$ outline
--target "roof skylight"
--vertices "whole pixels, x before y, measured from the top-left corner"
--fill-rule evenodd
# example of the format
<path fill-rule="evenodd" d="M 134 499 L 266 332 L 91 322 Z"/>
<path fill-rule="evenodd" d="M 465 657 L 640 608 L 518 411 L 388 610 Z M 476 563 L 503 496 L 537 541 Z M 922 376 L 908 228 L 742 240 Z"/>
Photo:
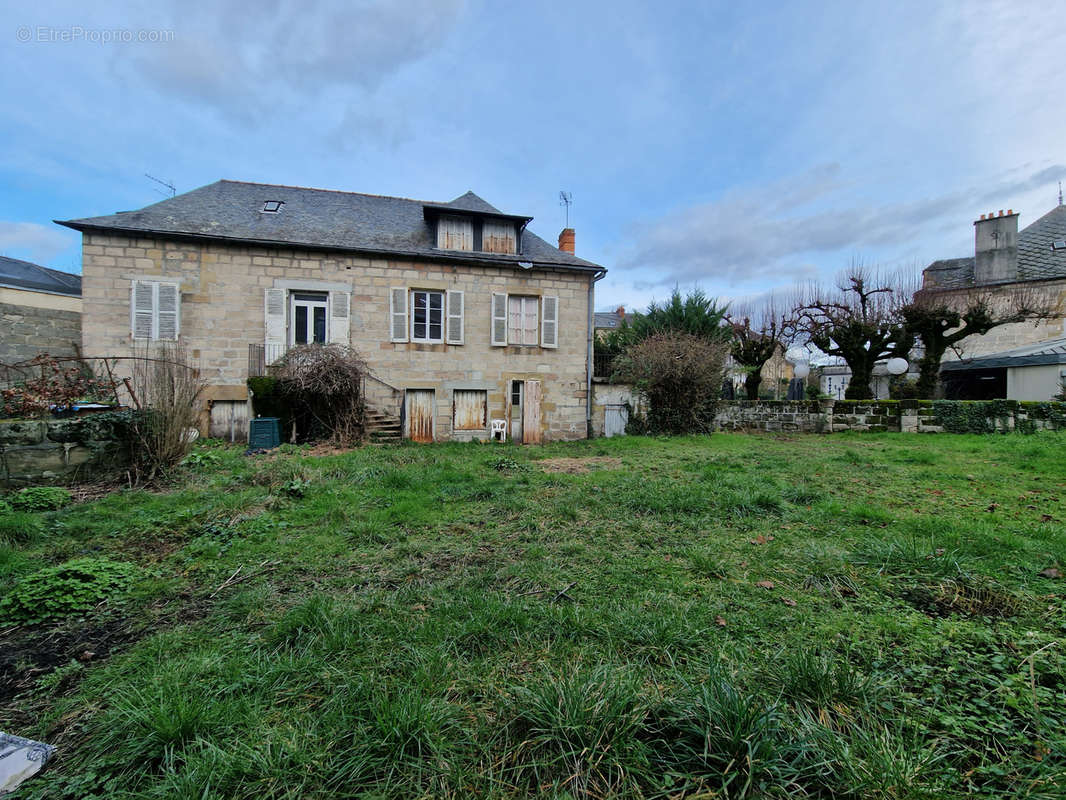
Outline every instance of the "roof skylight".
<path fill-rule="evenodd" d="M 261 213 L 279 213 L 284 205 L 284 201 L 276 200 L 268 200 L 263 202 Z"/>

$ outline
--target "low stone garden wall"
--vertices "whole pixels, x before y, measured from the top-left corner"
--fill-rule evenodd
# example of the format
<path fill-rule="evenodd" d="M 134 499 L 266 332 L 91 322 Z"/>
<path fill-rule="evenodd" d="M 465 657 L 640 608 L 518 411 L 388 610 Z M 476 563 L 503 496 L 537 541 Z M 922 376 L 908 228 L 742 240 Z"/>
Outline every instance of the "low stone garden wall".
<path fill-rule="evenodd" d="M 829 433 L 846 431 L 922 433 L 985 433 L 1066 429 L 1066 402 L 1035 402 L 1003 400 L 983 401 L 888 401 L 854 401 L 823 400 L 819 401 L 734 401 L 721 403 L 715 422 L 718 430 Z"/>
<path fill-rule="evenodd" d="M 106 477 L 123 471 L 130 463 L 131 412 L 106 412 L 82 417 L 38 420 L 0 420 L 0 485 L 8 487 L 45 483 L 68 483 Z"/>

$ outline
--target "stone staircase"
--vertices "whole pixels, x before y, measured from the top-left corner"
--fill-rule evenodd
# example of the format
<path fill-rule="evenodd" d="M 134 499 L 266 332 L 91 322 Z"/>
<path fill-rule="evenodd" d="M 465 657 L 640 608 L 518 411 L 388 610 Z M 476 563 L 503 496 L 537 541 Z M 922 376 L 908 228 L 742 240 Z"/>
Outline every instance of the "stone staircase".
<path fill-rule="evenodd" d="M 400 419 L 394 414 L 390 414 L 375 408 L 367 408 L 366 417 L 366 427 L 368 439 L 371 443 L 400 443 L 402 439 L 402 429 Z"/>

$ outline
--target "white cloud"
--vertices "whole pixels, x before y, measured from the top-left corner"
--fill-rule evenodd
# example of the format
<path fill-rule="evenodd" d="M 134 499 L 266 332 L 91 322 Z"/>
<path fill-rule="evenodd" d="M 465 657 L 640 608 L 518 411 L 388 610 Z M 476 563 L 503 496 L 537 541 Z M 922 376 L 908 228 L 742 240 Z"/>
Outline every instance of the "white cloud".
<path fill-rule="evenodd" d="M 30 222 L 18 222 L 0 221 L 0 254 L 5 254 L 11 257 L 21 257 L 39 263 L 44 263 L 49 261 L 72 245 L 71 237 L 56 229 Z"/>

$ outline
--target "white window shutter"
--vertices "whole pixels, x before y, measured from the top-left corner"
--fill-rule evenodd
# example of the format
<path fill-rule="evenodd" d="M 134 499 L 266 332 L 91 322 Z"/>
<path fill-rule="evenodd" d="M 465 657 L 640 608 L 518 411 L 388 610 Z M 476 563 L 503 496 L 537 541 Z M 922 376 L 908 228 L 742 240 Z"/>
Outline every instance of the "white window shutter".
<path fill-rule="evenodd" d="M 464 344 L 464 292 L 459 290 L 449 290 L 446 294 L 447 323 L 446 328 L 446 343 L 460 345 Z"/>
<path fill-rule="evenodd" d="M 156 339 L 177 341 L 179 333 L 180 299 L 179 288 L 177 284 L 169 283 L 156 283 L 156 308 L 157 324 Z"/>
<path fill-rule="evenodd" d="M 284 348 L 286 340 L 285 334 L 286 330 L 286 312 L 285 308 L 286 294 L 285 289 L 269 288 L 265 290 L 265 343 L 268 348 L 273 347 Z M 273 360 L 276 356 L 272 353 L 268 353 L 267 358 Z M 278 349 L 277 356 L 282 354 Z"/>
<path fill-rule="evenodd" d="M 492 300 L 491 339 L 491 346 L 507 346 L 507 325 L 508 297 L 506 293 L 492 293 Z"/>
<path fill-rule="evenodd" d="M 155 286 L 152 282 L 138 281 L 133 281 L 131 287 L 131 331 L 133 339 L 154 339 L 155 301 Z"/>
<path fill-rule="evenodd" d="M 329 342 L 344 345 L 350 345 L 350 293 L 335 291 L 329 293 L 330 309 Z"/>
<path fill-rule="evenodd" d="M 390 340 L 394 342 L 408 342 L 408 314 L 407 291 L 406 287 L 391 287 L 390 292 Z"/>
<path fill-rule="evenodd" d="M 558 296 L 543 296 L 542 301 L 542 307 L 541 346 L 547 348 L 558 348 Z"/>

